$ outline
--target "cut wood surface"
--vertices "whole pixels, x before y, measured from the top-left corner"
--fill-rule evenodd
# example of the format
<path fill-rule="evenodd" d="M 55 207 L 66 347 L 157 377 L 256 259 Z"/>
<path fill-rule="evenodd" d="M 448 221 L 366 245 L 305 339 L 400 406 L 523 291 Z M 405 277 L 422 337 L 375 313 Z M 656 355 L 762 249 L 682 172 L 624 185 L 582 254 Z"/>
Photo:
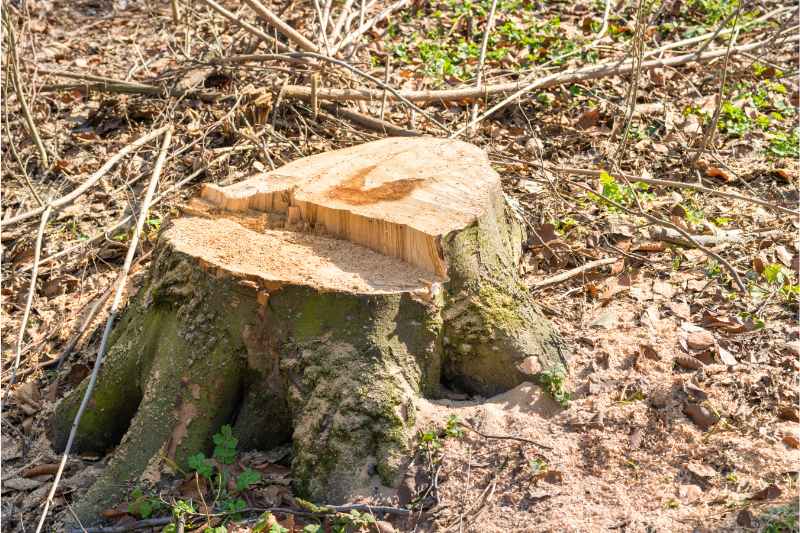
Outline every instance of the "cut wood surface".
<path fill-rule="evenodd" d="M 258 175 L 238 184 L 222 188 L 212 185 L 205 186 L 201 196 L 214 206 L 231 211 L 253 210 L 286 215 L 290 206 L 299 207 L 301 220 L 322 233 L 350 241 L 392 257 L 396 257 L 437 275 L 444 275 L 446 270 L 440 244 L 441 237 L 475 222 L 500 193 L 499 175 L 489 166 L 487 156 L 478 148 L 468 144 L 445 139 L 429 138 L 404 139 L 391 138 L 330 153 L 319 154 L 285 166 L 274 172 Z"/>

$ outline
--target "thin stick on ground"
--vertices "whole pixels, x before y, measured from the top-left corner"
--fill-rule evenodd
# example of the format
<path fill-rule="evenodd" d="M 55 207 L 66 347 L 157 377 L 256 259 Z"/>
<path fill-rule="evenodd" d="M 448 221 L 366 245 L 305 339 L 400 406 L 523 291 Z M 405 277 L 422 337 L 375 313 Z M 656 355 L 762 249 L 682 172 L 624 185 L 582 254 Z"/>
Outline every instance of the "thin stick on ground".
<path fill-rule="evenodd" d="M 329 40 L 334 43 L 338 42 L 340 34 L 348 20 L 351 20 L 351 11 L 354 0 L 346 0 L 341 10 L 338 18 L 329 37 Z"/>
<path fill-rule="evenodd" d="M 374 25 L 383 20 L 396 11 L 403 8 L 409 4 L 409 0 L 399 0 L 386 8 L 373 18 L 361 24 L 357 29 L 350 33 L 343 39 L 333 47 L 330 54 L 334 55 L 341 50 L 353 42 L 371 29 Z"/>
<path fill-rule="evenodd" d="M 542 444 L 536 441 L 522 437 L 519 437 L 507 435 L 498 435 L 486 434 L 463 422 L 460 422 L 459 425 L 464 428 L 475 433 L 481 437 L 486 439 L 501 440 L 511 440 L 525 443 L 533 445 L 546 450 L 552 450 L 553 448 Z"/>
<path fill-rule="evenodd" d="M 608 61 L 599 64 L 577 69 L 558 72 L 539 78 L 519 81 L 485 85 L 479 90 L 474 87 L 436 90 L 402 90 L 391 94 L 398 100 L 403 99 L 417 103 L 456 101 L 510 93 L 506 98 L 478 117 L 478 123 L 521 96 L 536 89 L 545 89 L 568 84 L 614 76 L 629 74 L 633 67 L 631 62 Z M 694 52 L 668 58 L 661 58 L 643 62 L 641 71 L 678 66 L 693 62 L 706 62 L 726 55 L 726 48 L 710 50 L 698 56 Z M 383 90 L 367 89 L 341 89 L 325 88 L 320 91 L 319 99 L 330 101 L 379 101 L 383 95 Z M 310 97 L 309 87 L 287 84 L 284 88 L 284 96 L 305 99 Z M 758 49 L 772 41 L 764 40 L 733 47 L 730 54 L 749 52 Z M 800 42 L 800 35 L 792 35 L 786 42 Z M 470 126 L 467 125 L 453 135 L 460 135 Z M 255 55 L 246 59 L 257 59 Z M 287 54 L 290 58 L 296 54 Z M 274 59 L 275 55 L 268 58 Z"/>
<path fill-rule="evenodd" d="M 177 25 L 179 23 L 180 17 L 180 13 L 179 9 L 178 2 L 177 0 L 172 0 L 170 1 L 171 5 L 171 15 L 172 13 L 173 24 Z"/>
<path fill-rule="evenodd" d="M 8 117 L 6 116 L 4 121 L 4 126 L 7 142 L 14 158 L 20 168 L 20 172 L 23 180 L 33 196 L 37 204 L 41 207 L 45 205 L 43 201 L 33 185 L 28 174 L 25 163 L 22 159 L 18 151 L 10 131 Z"/>
<path fill-rule="evenodd" d="M 736 27 L 743 3 L 741 1 L 737 8 L 733 22 L 733 30 L 729 40 L 721 74 L 720 85 L 716 100 L 716 107 L 711 121 L 707 126 L 700 144 L 692 158 L 690 166 L 694 167 L 701 156 L 705 151 L 708 145 L 713 142 L 714 135 L 716 131 L 720 115 L 724 97 L 725 81 L 726 83 L 729 62 L 731 49 L 738 34 Z"/>
<path fill-rule="evenodd" d="M 609 265 L 615 263 L 620 259 L 613 257 L 611 258 L 605 258 L 591 261 L 570 270 L 565 271 L 553 276 L 540 280 L 529 283 L 529 287 L 533 289 L 538 289 L 565 281 L 573 277 L 598 267 Z"/>
<path fill-rule="evenodd" d="M 56 211 L 68 205 L 88 190 L 96 183 L 117 163 L 128 154 L 152 140 L 162 135 L 170 128 L 166 126 L 149 133 L 124 147 L 119 151 L 77 188 L 57 200 L 50 202 L 49 206 Z M 8 227 L 28 219 L 39 215 L 45 211 L 46 207 L 40 207 L 13 217 L 3 221 L 3 227 Z"/>
<path fill-rule="evenodd" d="M 10 392 L 16 381 L 17 373 L 20 363 L 22 348 L 35 292 L 36 292 L 36 283 L 38 275 L 38 264 L 40 257 L 44 232 L 52 210 L 52 205 L 47 205 L 43 211 L 35 243 L 34 254 L 34 267 L 31 274 L 30 284 L 25 307 L 19 329 L 19 333 L 16 348 L 16 353 L 10 381 L 4 396 L 3 405 L 0 409 L 1 412 L 7 402 Z"/>
<path fill-rule="evenodd" d="M 437 90 L 397 90 L 383 87 L 381 80 L 373 79 L 382 89 L 349 89 L 321 88 L 318 93 L 318 99 L 331 102 L 354 101 L 378 101 L 382 99 L 385 91 L 389 91 L 388 100 L 423 103 L 457 101 L 484 98 L 491 95 L 509 94 L 508 96 L 478 117 L 477 122 L 482 121 L 521 96 L 537 89 L 546 89 L 569 84 L 627 74 L 632 70 L 631 62 L 610 61 L 587 67 L 555 73 L 536 79 L 485 85 L 479 90 L 473 87 Z M 53 91 L 90 90 L 99 92 L 179 96 L 191 96 L 203 99 L 231 99 L 212 92 L 189 91 L 166 92 L 160 87 L 138 83 L 115 82 L 61 84 L 54 86 L 43 87 L 42 91 Z M 693 62 L 707 62 L 725 55 L 727 49 L 714 49 L 701 54 L 689 53 L 669 58 L 662 58 L 643 62 L 641 66 L 642 71 L 682 65 Z M 236 63 L 267 60 L 303 61 L 299 53 L 282 54 L 267 54 L 236 56 L 210 62 L 213 64 Z M 311 96 L 309 86 L 285 84 L 281 89 L 281 97 L 309 100 Z M 767 40 L 736 46 L 731 49 L 730 54 L 742 54 L 760 49 L 774 40 Z M 455 137 L 464 133 L 474 123 L 470 122 L 450 136 Z M 800 35 L 791 35 L 784 43 L 795 43 L 800 41 Z M 308 53 L 310 58 L 314 56 L 331 61 L 336 61 L 326 56 Z M 352 72 L 359 71 L 354 66 L 348 65 Z M 65 73 L 52 73 L 60 76 Z"/>
<path fill-rule="evenodd" d="M 314 5 L 317 18 L 318 22 L 319 42 L 323 46 L 325 50 L 328 55 L 332 55 L 330 44 L 328 40 L 327 33 L 326 24 L 323 13 L 322 8 L 319 0 L 314 0 Z"/>
<path fill-rule="evenodd" d="M 494 23 L 497 4 L 497 0 L 492 0 L 492 2 L 481 45 L 476 75 L 476 89 L 481 90 L 483 79 L 483 70 L 488 42 Z M 479 104 L 477 100 L 473 105 L 471 112 L 471 122 L 475 122 L 477 117 Z M 474 133 L 474 124 L 470 132 Z"/>
<path fill-rule="evenodd" d="M 160 153 L 153 169 L 153 173 L 140 210 L 139 217 L 128 250 L 122 271 L 117 280 L 117 287 L 103 334 L 97 356 L 87 388 L 72 425 L 66 446 L 57 472 L 43 510 L 35 533 L 40 533 L 44 524 L 67 462 L 70 450 L 75 439 L 81 419 L 91 397 L 105 354 L 111 330 L 118 313 L 125 287 L 125 282 L 138 246 L 138 242 L 148 215 L 149 208 L 156 189 L 172 137 L 172 127 L 166 127 Z"/>
<path fill-rule="evenodd" d="M 793 210 L 758 198 L 709 188 L 699 184 L 651 178 L 629 174 L 617 173 L 611 173 L 611 176 L 624 177 L 632 181 L 638 181 L 652 185 L 670 188 L 681 188 L 694 190 L 708 194 L 734 199 L 758 205 L 783 213 L 796 217 L 800 217 L 800 211 Z M 604 171 L 586 169 L 563 167 L 553 167 L 545 166 L 546 170 L 560 174 L 599 177 Z"/>
<path fill-rule="evenodd" d="M 273 46 L 279 51 L 289 51 L 288 47 L 260 29 L 241 19 L 241 17 L 231 12 L 224 7 L 213 0 L 200 0 L 222 16 L 253 35 L 257 37 L 269 46 Z"/>
<path fill-rule="evenodd" d="M 554 74 L 539 78 L 520 88 L 486 111 L 477 118 L 453 133 L 450 137 L 456 137 L 462 134 L 471 126 L 487 118 L 510 103 L 524 95 L 536 89 L 543 89 L 582 81 L 626 74 L 632 71 L 634 67 L 633 62 L 628 61 L 623 63 L 615 62 L 607 62 L 595 66 Z M 412 101 L 443 99 L 455 100 L 472 97 L 479 97 L 485 94 L 508 92 L 521 84 L 514 84 L 499 84 L 492 86 L 486 86 L 482 91 L 475 93 L 474 87 L 468 90 L 428 91 L 424 98 L 414 98 L 418 95 L 403 94 Z M 665 67 L 672 67 L 692 62 L 699 62 L 708 61 L 726 55 L 726 50 L 712 50 L 699 55 L 691 53 L 669 58 L 652 60 L 641 63 L 640 70 L 642 71 Z M 742 53 L 760 48 L 771 41 L 765 40 L 731 48 L 730 53 Z M 800 35 L 796 35 L 786 41 L 796 42 L 800 39 Z M 323 92 L 319 97 L 327 98 Z"/>
<path fill-rule="evenodd" d="M 630 214 L 643 217 L 653 224 L 672 229 L 678 233 L 694 246 L 716 261 L 726 269 L 731 276 L 740 292 L 747 293 L 747 288 L 739 274 L 729 262 L 718 254 L 701 244 L 689 233 L 675 224 L 640 210 L 631 209 L 626 206 L 619 203 L 604 196 L 601 196 L 602 201 L 606 202 L 615 207 Z M 572 184 L 596 196 L 599 196 L 597 192 L 582 184 L 573 182 Z"/>
<path fill-rule="evenodd" d="M 281 19 L 274 13 L 268 9 L 258 0 L 245 0 L 245 2 L 250 8 L 254 10 L 259 17 L 272 26 L 301 49 L 305 51 L 319 53 L 319 48 L 312 42 L 288 24 Z"/>
<path fill-rule="evenodd" d="M 612 159 L 617 165 L 626 148 L 638 95 L 639 81 L 641 72 L 644 44 L 644 34 L 647 24 L 643 1 L 638 0 L 636 10 L 636 24 L 634 34 L 630 46 L 630 54 L 632 65 L 632 73 L 626 96 L 627 107 L 624 119 L 624 128 L 620 142 Z"/>
<path fill-rule="evenodd" d="M 6 27 L 6 33 L 8 40 L 9 63 L 11 72 L 11 79 L 22 113 L 30 134 L 39 153 L 40 161 L 43 168 L 48 168 L 49 164 L 48 155 L 30 110 L 21 81 L 17 51 L 15 33 L 13 24 L 8 13 L 9 9 L 7 5 L 2 5 L 2 17 Z"/>

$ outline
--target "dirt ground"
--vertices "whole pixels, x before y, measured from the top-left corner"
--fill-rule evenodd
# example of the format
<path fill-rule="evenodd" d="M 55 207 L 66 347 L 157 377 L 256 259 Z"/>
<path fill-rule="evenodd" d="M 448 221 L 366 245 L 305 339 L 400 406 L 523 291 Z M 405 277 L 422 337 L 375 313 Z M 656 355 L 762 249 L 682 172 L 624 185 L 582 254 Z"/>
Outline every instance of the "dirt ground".
<path fill-rule="evenodd" d="M 417 460 L 401 490 L 413 495 L 413 515 L 380 515 L 382 530 L 415 531 L 797 531 L 800 428 L 798 413 L 800 240 L 797 231 L 800 79 L 798 75 L 797 4 L 767 0 L 743 6 L 724 0 L 613 1 L 604 25 L 605 2 L 499 1 L 483 71 L 485 84 L 528 79 L 644 54 L 643 61 L 766 41 L 760 48 L 713 59 L 576 81 L 530 92 L 483 120 L 465 138 L 485 149 L 503 180 L 510 205 L 529 229 L 520 270 L 568 346 L 570 368 L 565 380 L 543 387 L 527 383 L 492 399 L 470 398 L 453 390 L 450 400 L 425 401 L 419 406 L 420 438 Z M 172 124 L 175 134 L 127 293 L 137 288 L 162 223 L 203 183 L 227 184 L 307 155 L 385 137 L 335 109 L 282 95 L 285 85 L 310 86 L 315 68 L 322 88 L 379 88 L 342 68 L 280 59 L 234 63 L 232 55 L 275 52 L 198 1 L 180 3 L 181 21 L 173 23 L 169 2 L 32 0 L 2 4 L 14 24 L 19 83 L 49 158 L 47 166 L 33 141 L 13 79 L 13 56 L 7 30 L 3 58 L 2 204 L 2 527 L 8 531 L 34 531 L 59 460 L 43 432 L 55 402 L 91 372 L 113 288 L 159 145 L 154 141 L 124 158 L 70 206 L 54 212 L 43 234 L 40 267 L 15 385 L 7 397 L 30 282 L 40 217 L 7 223 L 38 205 L 73 191 L 123 147 L 160 126 Z M 492 1 L 409 2 L 344 49 L 348 62 L 398 90 L 472 87 Z M 473 100 L 418 102 L 421 112 L 390 99 L 341 106 L 417 133 L 444 136 L 468 124 Z M 244 497 L 251 508 L 292 507 L 285 456 L 275 452 L 241 454 L 241 464 L 259 470 L 263 481 Z M 71 457 L 44 531 L 61 530 L 60 520 L 102 467 L 102 457 Z M 316 36 L 314 2 L 263 2 L 302 34 Z M 258 511 L 210 521 L 231 531 L 252 531 Z M 122 528 L 150 515 L 126 506 L 110 511 L 108 520 Z M 704 191 L 638 182 L 635 176 L 703 185 Z M 192 492 L 175 484 L 153 496 L 170 503 Z M 667 44 L 720 30 L 705 48 L 700 40 L 670 49 Z M 257 22 L 244 3 L 225 3 L 241 19 Z M 551 283 L 552 277 L 607 257 L 604 263 Z M 375 497 L 365 503 L 399 506 L 403 497 Z M 119 80 L 159 88 L 154 92 L 120 88 Z M 366 2 L 367 21 L 390 3 Z M 688 242 L 679 231 L 707 240 L 703 250 Z M 276 512 L 283 527 L 307 523 Z M 503 98 L 477 99 L 481 113 Z M 358 26 L 358 8 L 352 17 L 341 37 Z"/>

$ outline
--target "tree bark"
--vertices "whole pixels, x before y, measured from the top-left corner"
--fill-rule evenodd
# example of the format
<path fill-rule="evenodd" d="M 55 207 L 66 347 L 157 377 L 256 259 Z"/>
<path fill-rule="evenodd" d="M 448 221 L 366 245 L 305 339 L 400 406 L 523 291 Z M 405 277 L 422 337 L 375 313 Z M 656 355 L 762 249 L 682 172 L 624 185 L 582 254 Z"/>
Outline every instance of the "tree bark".
<path fill-rule="evenodd" d="M 482 151 L 459 141 L 419 138 L 385 140 L 306 159 L 227 189 L 212 187 L 162 230 L 148 277 L 115 329 L 112 344 L 75 444 L 76 450 L 104 452 L 117 446 L 103 474 L 74 508 L 84 524 L 125 496 L 126 482 L 157 480 L 171 462 L 185 468 L 188 456 L 211 449 L 211 437 L 224 423 L 231 423 L 243 449 L 268 449 L 291 441 L 294 491 L 313 500 L 340 504 L 381 486 L 396 487 L 412 454 L 416 399 L 439 397 L 442 384 L 487 397 L 534 379 L 539 371 L 567 370 L 559 337 L 540 313 L 516 272 L 524 232 L 506 207 L 497 176 Z M 49 431 L 55 447 L 62 449 L 85 388 L 85 382 L 59 403 Z M 464 202 L 461 220 L 440 222 L 449 202 Z M 406 210 L 425 201 L 438 207 L 407 219 Z M 336 182 L 323 195 L 310 189 L 332 176 Z M 373 226 L 397 243 L 376 242 Z M 452 177 L 471 173 L 468 189 Z M 292 185 L 284 189 L 274 184 L 282 180 Z"/>

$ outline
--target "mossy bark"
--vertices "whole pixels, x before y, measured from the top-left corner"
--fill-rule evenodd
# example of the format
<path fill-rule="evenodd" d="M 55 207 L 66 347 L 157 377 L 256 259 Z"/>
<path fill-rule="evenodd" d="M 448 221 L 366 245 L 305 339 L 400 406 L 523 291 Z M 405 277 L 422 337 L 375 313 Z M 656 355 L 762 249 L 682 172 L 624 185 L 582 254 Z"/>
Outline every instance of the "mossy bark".
<path fill-rule="evenodd" d="M 212 436 L 222 424 L 231 422 L 243 448 L 266 449 L 291 440 L 293 447 L 292 468 L 298 494 L 318 501 L 339 503 L 353 498 L 377 480 L 385 486 L 395 486 L 408 458 L 415 424 L 415 401 L 419 396 L 436 397 L 442 380 L 483 395 L 501 392 L 533 378 L 530 359 L 536 359 L 535 368 L 546 370 L 565 366 L 558 337 L 542 317 L 516 274 L 522 231 L 499 203 L 468 229 L 450 235 L 441 242 L 450 281 L 431 298 L 421 299 L 412 293 L 359 294 L 293 285 L 258 286 L 217 270 L 175 250 L 162 238 L 147 280 L 118 323 L 91 402 L 81 422 L 74 451 L 105 451 L 119 444 L 101 478 L 79 501 L 75 511 L 84 523 L 93 522 L 98 512 L 122 499 L 128 482 L 155 478 L 169 463 L 185 467 L 187 458 L 198 451 L 210 452 Z M 58 406 L 49 432 L 56 449 L 63 449 L 75 413 L 85 390 L 85 383 L 70 393 Z"/>

